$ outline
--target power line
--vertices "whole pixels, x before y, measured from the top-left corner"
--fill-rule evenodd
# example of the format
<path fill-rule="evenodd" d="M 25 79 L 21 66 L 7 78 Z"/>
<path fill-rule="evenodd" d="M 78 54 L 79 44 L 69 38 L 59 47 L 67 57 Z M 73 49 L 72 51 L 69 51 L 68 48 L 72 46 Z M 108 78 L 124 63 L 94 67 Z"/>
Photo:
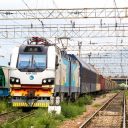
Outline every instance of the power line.
<path fill-rule="evenodd" d="M 22 0 L 23 2 L 29 10 L 30 11 L 32 12 L 32 16 L 37 19 L 41 24 L 42 22 L 39 18 L 35 17 L 35 16 L 32 9 L 30 8 L 24 0 Z"/>

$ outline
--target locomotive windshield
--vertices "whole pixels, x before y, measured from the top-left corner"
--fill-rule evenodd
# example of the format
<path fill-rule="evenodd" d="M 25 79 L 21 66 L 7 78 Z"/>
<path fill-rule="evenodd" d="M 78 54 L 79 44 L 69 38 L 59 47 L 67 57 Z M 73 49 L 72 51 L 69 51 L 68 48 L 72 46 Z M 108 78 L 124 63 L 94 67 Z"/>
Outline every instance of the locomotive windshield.
<path fill-rule="evenodd" d="M 42 71 L 46 69 L 46 55 L 44 54 L 45 55 L 40 54 L 42 55 L 38 54 L 19 54 L 18 65 L 17 63 L 17 68 L 22 71 L 30 71 L 31 72 Z"/>

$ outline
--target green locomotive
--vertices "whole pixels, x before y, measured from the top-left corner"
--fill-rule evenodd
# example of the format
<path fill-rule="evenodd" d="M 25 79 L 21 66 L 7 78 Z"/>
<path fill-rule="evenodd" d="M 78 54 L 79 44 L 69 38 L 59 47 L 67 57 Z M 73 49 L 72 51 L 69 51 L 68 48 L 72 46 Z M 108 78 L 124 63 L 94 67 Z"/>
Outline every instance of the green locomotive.
<path fill-rule="evenodd" d="M 0 67 L 0 97 L 5 97 L 9 96 L 9 68 L 5 67 Z"/>

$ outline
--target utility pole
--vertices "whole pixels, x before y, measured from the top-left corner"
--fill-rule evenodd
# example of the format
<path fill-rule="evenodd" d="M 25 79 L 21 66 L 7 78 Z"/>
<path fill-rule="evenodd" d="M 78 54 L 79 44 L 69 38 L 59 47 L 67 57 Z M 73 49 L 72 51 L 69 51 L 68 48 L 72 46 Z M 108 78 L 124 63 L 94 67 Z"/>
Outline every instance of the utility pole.
<path fill-rule="evenodd" d="M 78 41 L 79 53 L 78 54 L 80 59 L 81 50 L 82 42 L 80 42 Z"/>
<path fill-rule="evenodd" d="M 91 51 L 88 55 L 89 59 L 89 63 L 90 65 L 90 60 L 92 52 L 91 54 Z"/>

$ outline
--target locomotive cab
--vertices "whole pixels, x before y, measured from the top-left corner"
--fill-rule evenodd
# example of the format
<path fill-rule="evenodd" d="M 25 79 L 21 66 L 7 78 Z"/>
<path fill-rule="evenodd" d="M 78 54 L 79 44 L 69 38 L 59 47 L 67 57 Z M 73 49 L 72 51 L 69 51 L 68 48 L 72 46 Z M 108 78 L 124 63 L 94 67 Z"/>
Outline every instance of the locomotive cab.
<path fill-rule="evenodd" d="M 12 105 L 16 107 L 47 107 L 49 104 L 50 99 L 53 95 L 54 93 L 55 81 L 55 75 L 59 65 L 59 52 L 56 46 L 49 44 L 46 40 L 35 37 L 27 45 L 21 45 L 20 47 L 16 47 L 13 51 L 13 52 L 11 56 L 10 68 L 11 66 L 10 73 L 10 85 L 11 89 Z"/>

